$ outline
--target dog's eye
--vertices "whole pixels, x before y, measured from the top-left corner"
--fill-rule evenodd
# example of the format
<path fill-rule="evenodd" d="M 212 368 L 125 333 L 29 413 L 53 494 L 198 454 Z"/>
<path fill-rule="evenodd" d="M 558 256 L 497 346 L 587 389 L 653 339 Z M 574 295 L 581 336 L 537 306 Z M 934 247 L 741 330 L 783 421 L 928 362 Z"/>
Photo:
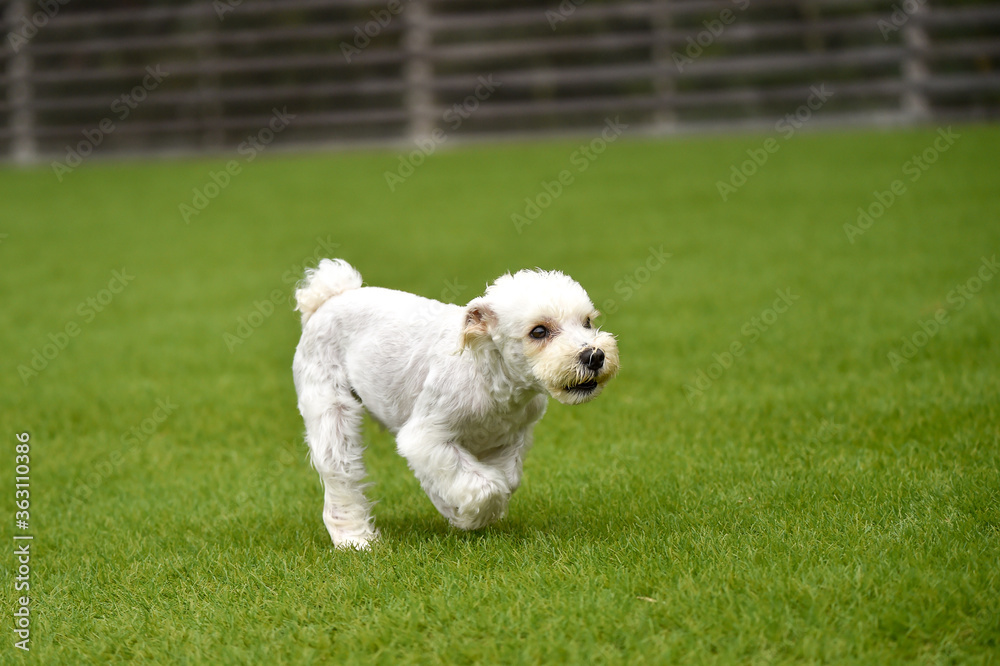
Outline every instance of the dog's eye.
<path fill-rule="evenodd" d="M 538 340 L 546 338 L 549 334 L 548 329 L 544 326 L 539 325 L 532 329 L 530 333 L 531 337 Z"/>
<path fill-rule="evenodd" d="M 585 320 L 584 324 L 584 328 L 590 329 L 592 326 L 591 318 L 589 317 Z"/>

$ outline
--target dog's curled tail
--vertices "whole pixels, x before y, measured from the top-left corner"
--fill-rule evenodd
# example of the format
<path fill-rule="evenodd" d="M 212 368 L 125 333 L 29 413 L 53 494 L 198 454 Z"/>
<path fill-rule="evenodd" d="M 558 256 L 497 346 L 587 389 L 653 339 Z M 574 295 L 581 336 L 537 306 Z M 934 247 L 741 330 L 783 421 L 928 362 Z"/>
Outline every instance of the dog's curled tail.
<path fill-rule="evenodd" d="M 327 301 L 349 290 L 361 288 L 363 281 L 359 272 L 344 260 L 340 259 L 322 259 L 316 268 L 306 268 L 305 277 L 295 292 L 296 305 L 295 309 L 302 312 L 302 323 L 304 326 L 311 316 Z"/>

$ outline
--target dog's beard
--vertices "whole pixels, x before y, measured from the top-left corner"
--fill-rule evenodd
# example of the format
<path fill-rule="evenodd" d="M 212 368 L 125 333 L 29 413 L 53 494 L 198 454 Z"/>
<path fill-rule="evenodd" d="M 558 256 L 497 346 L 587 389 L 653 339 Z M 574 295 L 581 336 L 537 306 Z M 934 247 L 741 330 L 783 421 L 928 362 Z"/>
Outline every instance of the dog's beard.
<path fill-rule="evenodd" d="M 579 362 L 579 350 L 575 348 L 570 350 L 548 349 L 537 355 L 534 360 L 533 371 L 539 382 L 552 397 L 564 404 L 580 404 L 594 399 L 601 393 L 606 383 L 616 375 L 618 370 L 618 356 L 617 347 L 612 343 L 600 348 L 605 353 L 605 363 L 596 373 Z"/>
<path fill-rule="evenodd" d="M 603 377 L 594 373 L 589 373 L 557 384 L 545 386 L 547 391 L 553 398 L 564 404 L 580 404 L 594 399 L 601 393 L 606 383 L 610 378 L 610 374 Z"/>

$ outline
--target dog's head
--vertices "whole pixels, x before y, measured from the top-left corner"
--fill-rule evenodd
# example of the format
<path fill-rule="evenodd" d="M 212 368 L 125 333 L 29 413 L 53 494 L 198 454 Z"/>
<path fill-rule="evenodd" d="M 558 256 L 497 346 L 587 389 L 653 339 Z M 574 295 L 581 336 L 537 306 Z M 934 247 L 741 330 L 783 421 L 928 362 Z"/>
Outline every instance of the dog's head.
<path fill-rule="evenodd" d="M 599 315 L 584 289 L 576 281 L 559 272 L 521 270 L 517 274 L 500 276 L 484 293 L 466 306 L 462 346 L 483 349 L 493 345 L 499 352 L 506 371 L 547 392 L 564 404 L 579 404 L 595 398 L 619 369 L 618 349 L 614 336 L 597 328 L 593 321 Z"/>

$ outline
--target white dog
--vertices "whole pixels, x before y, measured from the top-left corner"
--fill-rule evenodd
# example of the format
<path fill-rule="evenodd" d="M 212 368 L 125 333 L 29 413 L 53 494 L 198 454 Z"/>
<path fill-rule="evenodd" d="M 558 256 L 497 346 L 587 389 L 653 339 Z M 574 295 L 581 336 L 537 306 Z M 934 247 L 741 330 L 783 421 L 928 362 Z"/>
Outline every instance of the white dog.
<path fill-rule="evenodd" d="M 312 461 L 325 487 L 324 522 L 336 547 L 366 548 L 377 535 L 364 493 L 361 430 L 363 408 L 395 434 L 397 446 L 438 511 L 457 528 L 473 531 L 503 518 L 510 497 L 520 484 L 523 459 L 532 443 L 532 430 L 545 411 L 549 395 L 566 404 L 579 404 L 595 398 L 620 368 L 615 338 L 591 325 L 598 314 L 582 286 L 560 272 L 524 271 L 502 276 L 466 306 L 449 305 L 404 292 L 363 286 L 360 274 L 343 260 L 323 259 L 296 291 L 297 309 L 302 312 L 303 332 L 293 362 L 294 379 Z"/>

